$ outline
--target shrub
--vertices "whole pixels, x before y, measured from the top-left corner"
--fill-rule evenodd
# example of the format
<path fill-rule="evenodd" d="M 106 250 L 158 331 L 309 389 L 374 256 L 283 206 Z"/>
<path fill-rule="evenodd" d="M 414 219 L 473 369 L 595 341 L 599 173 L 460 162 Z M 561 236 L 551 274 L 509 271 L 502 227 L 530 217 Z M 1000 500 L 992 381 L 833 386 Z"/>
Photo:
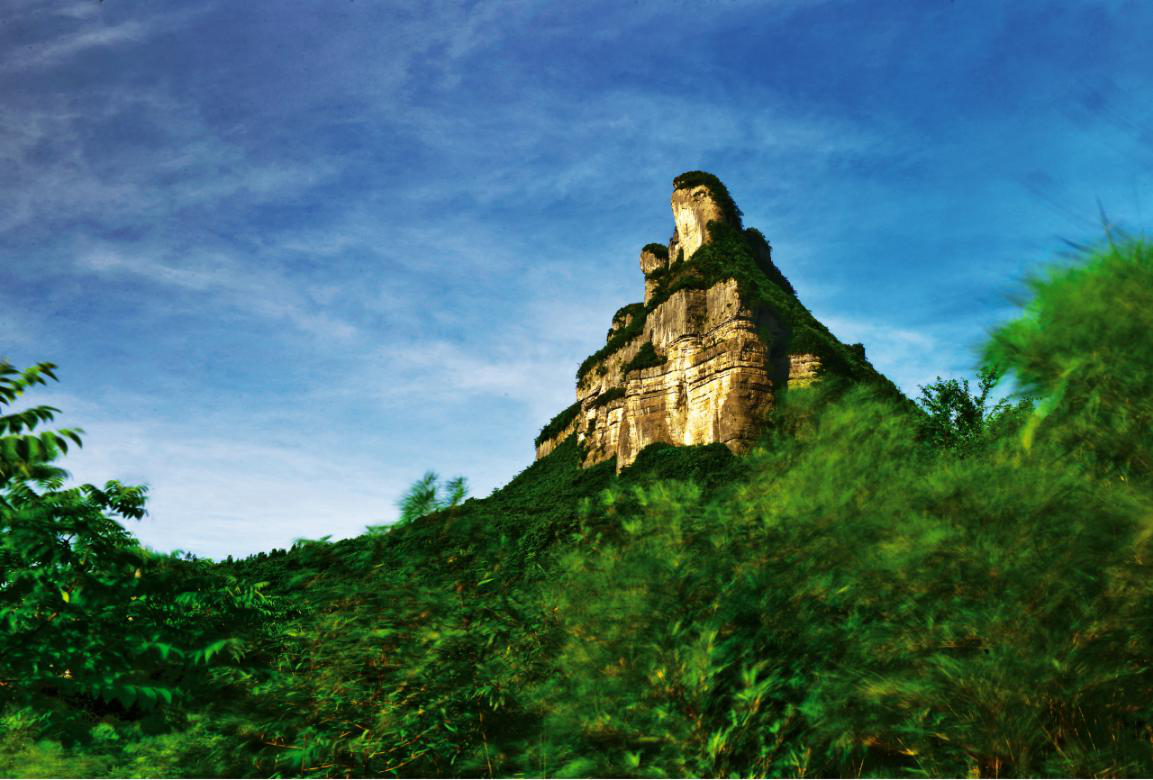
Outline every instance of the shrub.
<path fill-rule="evenodd" d="M 401 515 L 395 523 L 403 525 L 434 513 L 456 508 L 464 501 L 468 493 L 468 480 L 462 476 L 454 477 L 441 484 L 439 476 L 433 471 L 428 471 L 420 478 L 414 481 L 405 493 L 396 503 Z M 379 531 L 390 529 L 389 525 L 369 526 L 369 531 Z"/>
<path fill-rule="evenodd" d="M 1010 371 L 1025 395 L 1042 399 L 1026 426 L 1027 442 L 1053 443 L 1070 451 L 1076 459 L 1100 474 L 1123 479 L 1153 480 L 1153 363 L 1153 264 L 1153 246 L 1144 240 L 1119 244 L 1112 243 L 1090 254 L 1082 264 L 1052 269 L 1028 282 L 1033 296 L 1023 316 L 995 331 L 985 354 L 986 361 Z"/>
<path fill-rule="evenodd" d="M 657 353 L 651 342 L 645 342 L 631 361 L 624 365 L 623 371 L 626 375 L 632 371 L 664 365 L 668 358 Z"/>
<path fill-rule="evenodd" d="M 789 281 L 772 261 L 772 247 L 761 231 L 755 228 L 746 228 L 744 232 L 747 241 L 753 251 L 754 258 L 761 271 L 776 285 L 791 295 L 796 295 L 795 290 Z"/>
<path fill-rule="evenodd" d="M 643 322 L 646 312 L 645 307 L 643 303 L 633 303 L 620 308 L 614 314 L 611 321 L 612 325 L 606 335 L 606 341 L 611 340 L 616 332 L 625 327 L 634 320 L 640 318 Z"/>
<path fill-rule="evenodd" d="M 941 379 L 921 388 L 921 393 L 916 402 L 924 413 L 920 425 L 920 436 L 933 446 L 967 454 L 986 441 L 990 430 L 1010 425 L 1019 425 L 1031 409 L 1031 404 L 1027 399 L 1014 404 L 1004 399 L 995 403 L 990 402 L 989 395 L 1000 379 L 1000 372 L 991 368 L 983 368 L 979 374 L 977 391 L 971 390 L 969 380 Z"/>
<path fill-rule="evenodd" d="M 627 391 L 622 387 L 615 387 L 607 390 L 599 394 L 591 403 L 590 408 L 595 408 L 609 404 L 611 402 L 625 397 Z"/>
<path fill-rule="evenodd" d="M 643 332 L 646 314 L 649 309 L 645 309 L 641 315 L 633 317 L 627 326 L 621 328 L 615 332 L 610 331 L 610 336 L 604 346 L 596 352 L 586 358 L 578 367 L 576 377 L 578 384 L 582 381 L 585 376 L 604 358 L 612 354 Z"/>
<path fill-rule="evenodd" d="M 38 717 L 22 726 L 72 743 L 90 740 L 95 723 L 105 715 L 140 723 L 155 731 L 167 728 L 183 703 L 202 701 L 207 694 L 235 694 L 231 681 L 244 645 L 233 633 L 240 623 L 264 617 L 265 603 L 260 584 L 244 584 L 196 559 L 156 554 L 141 547 L 120 521 L 144 517 L 148 489 L 109 481 L 103 487 L 87 484 L 64 489 L 64 472 L 54 462 L 66 451 L 65 440 L 80 444 L 77 431 L 36 432 L 37 427 L 54 419 L 55 408 L 40 406 L 15 412 L 5 409 L 44 377 L 55 378 L 50 363 L 22 372 L 0 362 L 0 459 L 0 698 L 0 710 L 14 715 L 33 711 Z"/>
<path fill-rule="evenodd" d="M 668 248 L 666 245 L 657 243 L 650 243 L 645 245 L 642 249 L 643 252 L 650 252 L 660 258 L 668 260 L 669 254 Z"/>

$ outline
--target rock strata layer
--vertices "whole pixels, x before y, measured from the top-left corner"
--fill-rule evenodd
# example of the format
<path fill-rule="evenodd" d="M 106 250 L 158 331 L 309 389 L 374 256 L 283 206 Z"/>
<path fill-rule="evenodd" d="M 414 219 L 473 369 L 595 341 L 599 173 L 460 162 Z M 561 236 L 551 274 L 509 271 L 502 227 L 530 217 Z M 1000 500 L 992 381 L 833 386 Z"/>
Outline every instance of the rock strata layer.
<path fill-rule="evenodd" d="M 754 312 L 742 304 L 735 280 L 726 280 L 706 290 L 681 290 L 650 312 L 643 331 L 606 360 L 577 387 L 581 408 L 577 433 L 584 452 L 584 466 L 616 457 L 619 468 L 631 463 L 645 446 L 657 442 L 687 445 L 722 442 L 738 453 L 746 450 L 759 431 L 759 423 L 772 406 L 774 387 L 787 379 L 788 358 L 782 352 L 774 358 L 771 351 L 779 328 L 767 311 Z M 626 371 L 629 362 L 646 342 L 664 362 L 655 366 Z M 625 394 L 601 405 L 596 402 L 619 386 Z"/>

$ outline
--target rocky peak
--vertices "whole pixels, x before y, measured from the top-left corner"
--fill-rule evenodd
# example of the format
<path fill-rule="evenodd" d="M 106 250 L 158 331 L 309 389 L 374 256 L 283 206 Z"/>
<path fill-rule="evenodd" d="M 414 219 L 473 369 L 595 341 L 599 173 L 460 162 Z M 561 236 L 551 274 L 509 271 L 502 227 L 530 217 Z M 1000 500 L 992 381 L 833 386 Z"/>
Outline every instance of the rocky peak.
<path fill-rule="evenodd" d="M 708 224 L 712 221 L 724 220 L 723 212 L 707 187 L 702 184 L 694 187 L 674 190 L 671 201 L 676 230 L 673 241 L 683 255 L 683 259 L 691 259 L 692 255 L 709 239 Z"/>
<path fill-rule="evenodd" d="M 853 379 L 880 379 L 859 350 L 842 344 L 800 303 L 791 285 L 773 262 L 771 247 L 759 231 L 743 228 L 740 212 L 724 185 L 712 174 L 694 170 L 675 178 L 671 200 L 675 229 L 670 245 L 648 244 L 640 251 L 640 266 L 645 279 L 645 301 L 624 306 L 613 317 L 605 345 L 582 363 L 577 375 L 576 402 L 546 425 L 537 440 L 537 459 L 548 456 L 568 436 L 577 436 L 585 466 L 615 458 L 618 469 L 632 463 L 643 448 L 657 442 L 684 445 L 723 443 L 736 453 L 744 452 L 758 436 L 776 401 L 789 387 L 802 387 L 831 374 Z"/>
<path fill-rule="evenodd" d="M 660 244 L 648 244 L 641 250 L 640 259 L 640 266 L 645 278 L 645 285 L 644 304 L 648 304 L 659 282 L 660 278 L 669 268 L 669 248 Z"/>
<path fill-rule="evenodd" d="M 700 247 L 711 240 L 709 223 L 716 222 L 737 228 L 741 228 L 741 212 L 736 206 L 723 183 L 714 175 L 701 171 L 689 171 L 675 178 L 671 202 L 675 226 L 675 231 L 669 245 L 669 255 L 673 262 L 691 258 Z"/>

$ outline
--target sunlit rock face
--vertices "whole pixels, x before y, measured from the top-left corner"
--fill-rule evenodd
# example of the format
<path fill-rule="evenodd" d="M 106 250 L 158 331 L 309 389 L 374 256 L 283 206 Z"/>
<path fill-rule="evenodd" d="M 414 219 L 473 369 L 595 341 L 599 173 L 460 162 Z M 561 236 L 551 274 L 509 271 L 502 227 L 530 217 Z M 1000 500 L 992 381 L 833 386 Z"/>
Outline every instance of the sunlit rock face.
<path fill-rule="evenodd" d="M 772 408 L 774 387 L 787 380 L 788 359 L 783 351 L 773 354 L 773 342 L 784 344 L 776 324 L 767 312 L 754 312 L 742 304 L 735 280 L 726 280 L 706 290 L 680 290 L 648 314 L 643 332 L 588 373 L 577 389 L 582 408 L 577 434 L 583 449 L 586 467 L 616 456 L 618 468 L 631 464 L 644 447 L 657 441 L 685 445 L 721 442 L 737 453 L 745 451 L 752 442 L 766 413 Z M 664 364 L 625 372 L 626 365 L 647 341 L 664 360 Z M 624 396 L 599 404 L 598 397 L 622 387 Z"/>
<path fill-rule="evenodd" d="M 615 458 L 618 470 L 632 463 L 647 445 L 660 442 L 678 445 L 724 444 L 735 453 L 746 452 L 758 436 L 779 394 L 788 387 L 803 387 L 817 380 L 823 367 L 819 356 L 800 351 L 790 355 L 788 329 L 772 309 L 745 298 L 736 279 L 728 278 L 706 285 L 674 286 L 652 305 L 664 279 L 711 240 L 709 222 L 726 222 L 725 214 L 709 185 L 675 188 L 671 200 L 675 230 L 666 255 L 663 246 L 649 244 L 640 254 L 640 268 L 645 277 L 644 305 L 625 306 L 612 322 L 605 351 L 582 372 L 575 390 L 581 411 L 571 423 L 553 437 L 538 444 L 536 457 L 543 458 L 571 435 L 577 436 L 584 467 Z M 752 249 L 765 255 L 757 261 L 771 266 L 767 243 Z"/>
<path fill-rule="evenodd" d="M 678 252 L 673 252 L 670 245 L 670 256 L 675 262 L 681 251 L 686 261 L 709 239 L 707 223 L 714 220 L 723 221 L 725 217 L 722 209 L 706 185 L 698 185 L 691 188 L 674 190 L 671 201 L 676 230 L 674 243 Z"/>

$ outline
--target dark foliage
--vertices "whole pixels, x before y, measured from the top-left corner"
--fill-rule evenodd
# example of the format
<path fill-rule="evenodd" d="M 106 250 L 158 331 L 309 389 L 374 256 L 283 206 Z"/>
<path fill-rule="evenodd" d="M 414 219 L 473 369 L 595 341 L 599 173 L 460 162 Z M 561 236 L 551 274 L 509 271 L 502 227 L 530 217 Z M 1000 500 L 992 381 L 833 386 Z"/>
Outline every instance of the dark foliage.
<path fill-rule="evenodd" d="M 772 247 L 761 231 L 755 228 L 746 228 L 744 232 L 746 239 L 753 254 L 757 266 L 771 282 L 791 295 L 796 295 L 796 291 L 790 282 L 772 261 Z"/>
<path fill-rule="evenodd" d="M 655 443 L 646 447 L 638 454 L 637 458 L 623 473 L 626 479 L 643 485 L 663 480 L 687 480 L 709 491 L 737 483 L 747 473 L 745 461 L 737 457 L 724 445 L 718 443 L 694 447 L 675 446 L 664 443 Z"/>
<path fill-rule="evenodd" d="M 577 369 L 577 382 L 580 383 L 590 370 L 604 358 L 616 351 L 643 332 L 645 321 L 645 316 L 651 308 L 643 309 L 641 315 L 633 317 L 627 325 L 615 331 L 611 331 L 605 346 L 585 359 Z"/>
<path fill-rule="evenodd" d="M 648 243 L 642 249 L 642 251 L 651 253 L 660 258 L 667 260 L 669 256 L 668 247 L 665 245 L 657 243 Z"/>
<path fill-rule="evenodd" d="M 632 371 L 637 370 L 664 365 L 668 358 L 657 353 L 651 342 L 645 342 L 639 349 L 634 358 L 624 365 L 623 369 L 626 374 Z"/>
<path fill-rule="evenodd" d="M 615 312 L 612 318 L 612 323 L 623 323 L 630 318 L 642 317 L 645 313 L 645 304 L 637 302 L 628 304 L 622 307 Z"/>
<path fill-rule="evenodd" d="M 611 388 L 599 394 L 592 402 L 590 406 L 594 408 L 606 405 L 613 401 L 618 400 L 624 397 L 626 393 L 625 389 L 620 386 L 615 388 Z"/>
<path fill-rule="evenodd" d="M 645 307 L 643 303 L 632 303 L 620 308 L 614 314 L 612 318 L 612 325 L 606 335 L 606 341 L 611 340 L 615 332 L 627 326 L 628 323 L 639 318 L 643 321 L 646 313 Z"/>

